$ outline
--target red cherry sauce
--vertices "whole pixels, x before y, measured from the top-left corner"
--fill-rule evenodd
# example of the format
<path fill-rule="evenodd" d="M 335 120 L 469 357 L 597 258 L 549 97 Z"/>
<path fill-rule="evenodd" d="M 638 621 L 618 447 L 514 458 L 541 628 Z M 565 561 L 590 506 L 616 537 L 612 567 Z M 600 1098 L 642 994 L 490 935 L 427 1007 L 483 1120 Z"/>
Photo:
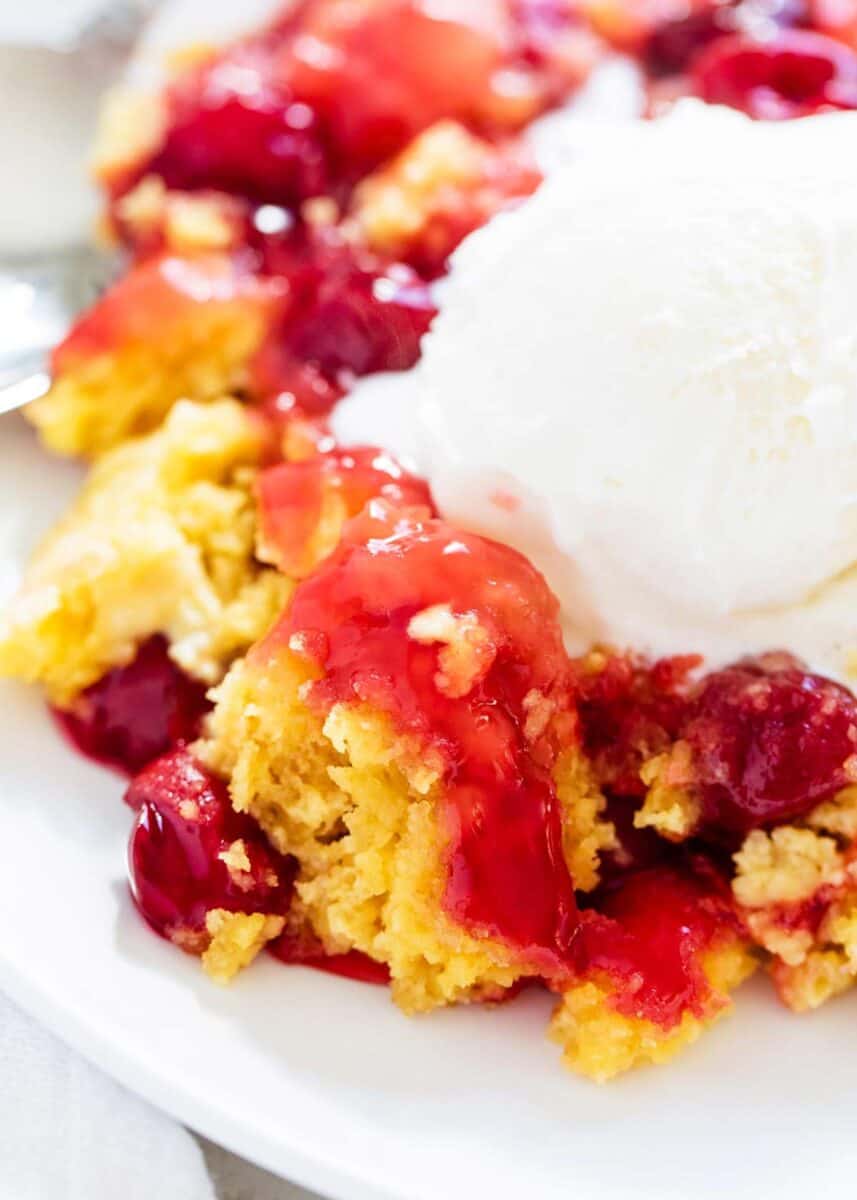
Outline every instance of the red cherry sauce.
<path fill-rule="evenodd" d="M 153 762 L 131 782 L 125 800 L 137 812 L 130 838 L 128 858 L 132 895 L 145 920 L 158 932 L 190 952 L 199 953 L 207 947 L 206 912 L 217 908 L 234 912 L 284 915 L 288 909 L 294 865 L 270 847 L 253 818 L 233 810 L 225 784 L 205 771 L 186 750 L 179 749 Z M 243 844 L 245 864 L 231 869 L 223 859 L 238 840 Z"/>
<path fill-rule="evenodd" d="M 278 280 L 262 278 L 253 271 L 251 260 L 241 255 L 214 254 L 183 258 L 168 254 L 155 256 L 137 264 L 105 293 L 75 323 L 67 336 L 54 351 L 51 365 L 55 375 L 72 369 L 80 362 L 132 343 L 158 343 L 171 326 L 179 323 L 198 309 L 245 305 L 266 314 L 274 312 L 282 302 L 282 287 Z"/>
<path fill-rule="evenodd" d="M 696 59 L 690 74 L 694 93 L 707 102 L 729 105 L 759 119 L 784 119 L 801 117 L 820 112 L 857 108 L 857 51 L 821 34 L 801 30 L 785 31 L 769 41 L 759 41 L 743 36 L 718 39 Z"/>
<path fill-rule="evenodd" d="M 610 794 L 626 798 L 644 796 L 645 787 L 640 778 L 640 768 L 647 759 L 669 748 L 678 735 L 685 713 L 688 675 L 703 661 L 697 656 L 676 657 L 651 663 L 637 655 L 607 653 L 600 670 L 585 659 L 576 664 L 576 682 L 584 748 L 593 762 L 600 785 Z"/>
<path fill-rule="evenodd" d="M 212 61 L 179 74 L 166 93 L 169 126 L 161 148 L 146 165 L 146 172 L 160 175 L 168 187 L 182 190 L 211 189 L 236 194 L 258 203 L 289 205 L 306 197 L 323 194 L 332 186 L 328 156 L 315 110 L 297 100 L 278 65 L 280 39 L 276 34 L 266 33 L 238 43 Z"/>
<path fill-rule="evenodd" d="M 390 971 L 385 964 L 377 962 L 361 952 L 355 950 L 340 954 L 326 955 L 320 941 L 310 934 L 302 933 L 296 935 L 288 929 L 281 936 L 269 944 L 269 951 L 279 960 L 289 965 L 301 965 L 360 982 L 381 985 L 390 984 Z"/>
<path fill-rule="evenodd" d="M 738 927 L 731 904 L 728 882 L 700 858 L 680 865 L 661 864 L 620 877 L 605 886 L 595 899 L 595 907 L 582 914 L 578 951 L 586 974 L 605 974 L 614 989 L 610 1003 L 626 1016 L 645 1018 L 667 1031 L 676 1025 L 687 1011 L 699 1017 L 711 1012 L 711 990 L 702 968 L 702 955 L 726 937 L 734 934 Z"/>
<path fill-rule="evenodd" d="M 578 81 L 585 67 L 557 45 L 560 36 L 578 30 L 577 17 L 565 3 L 539 4 L 518 0 L 487 4 L 482 0 L 466 0 L 438 11 L 417 0 L 381 0 L 360 6 L 332 5 L 316 0 L 304 7 L 298 35 L 280 59 L 294 94 L 308 104 L 318 116 L 341 176 L 357 178 L 400 151 L 413 137 L 440 119 L 451 117 L 482 131 L 513 130 L 565 95 Z M 505 71 L 514 76 L 514 104 L 498 85 Z M 312 38 L 313 53 L 306 53 L 307 37 Z M 548 38 L 549 8 L 553 22 Z"/>
<path fill-rule="evenodd" d="M 264 396 L 285 392 L 295 393 L 295 401 L 311 416 L 328 410 L 348 387 L 353 377 L 375 372 L 409 369 L 419 359 L 421 339 L 437 312 L 427 287 L 409 266 L 387 263 L 368 251 L 348 244 L 334 228 L 317 231 L 301 229 L 283 239 L 269 238 L 259 241 L 263 274 L 285 281 L 289 298 L 280 322 L 274 326 L 254 371 L 253 391 Z"/>
<path fill-rule="evenodd" d="M 445 773 L 443 816 L 449 836 L 445 909 L 456 922 L 477 933 L 500 939 L 517 950 L 528 967 L 554 977 L 569 970 L 578 919 L 572 884 L 562 853 L 559 808 L 550 773 L 557 751 L 556 732 L 544 729 L 526 735 L 527 698 L 539 693 L 566 718 L 565 738 L 574 736 L 575 720 L 568 692 L 568 664 L 557 619 L 558 604 L 535 569 L 512 549 L 458 531 L 437 520 L 418 520 L 375 503 L 349 526 L 342 547 L 299 587 L 284 619 L 251 655 L 261 666 L 285 644 L 308 646 L 324 675 L 311 687 L 308 703 L 325 712 L 336 702 L 364 702 L 389 714 L 401 729 L 417 734 L 438 754 Z M 438 645 L 418 643 L 407 631 L 414 615 L 437 604 L 449 604 L 455 614 L 474 616 L 487 634 L 469 691 L 444 687 Z"/>
<path fill-rule="evenodd" d="M 652 76 L 661 77 L 681 74 L 689 69 L 698 55 L 715 40 L 743 32 L 759 40 L 776 38 L 783 29 L 803 25 L 807 18 L 806 4 L 800 0 L 708 0 L 704 3 L 691 6 L 690 11 L 662 22 L 649 33 L 642 50 L 643 64 Z"/>
<path fill-rule="evenodd" d="M 786 654 L 772 654 L 745 660 L 703 678 L 691 700 L 680 736 L 691 746 L 695 787 L 702 804 L 704 830 L 741 836 L 749 830 L 795 819 L 857 778 L 857 700 L 847 689 L 827 679 L 807 672 L 799 661 Z"/>
<path fill-rule="evenodd" d="M 287 574 L 300 579 L 316 565 L 314 541 L 323 519 L 328 526 L 334 518 L 341 528 L 345 521 L 355 516 L 373 499 L 383 499 L 399 507 L 417 507 L 434 511 L 429 490 L 424 481 L 408 473 L 390 456 L 375 447 L 358 447 L 351 449 L 337 449 L 302 461 L 278 464 L 260 473 L 255 484 L 260 531 L 259 536 L 267 558 Z"/>
<path fill-rule="evenodd" d="M 208 61 L 180 72 L 166 92 L 166 133 L 150 160 L 110 181 L 114 194 L 120 194 L 146 173 L 155 172 L 173 189 L 220 189 L 256 202 L 292 206 L 322 193 L 343 200 L 355 181 L 402 149 L 416 135 L 442 118 L 456 118 L 484 131 L 511 131 L 562 99 L 585 74 L 594 51 L 572 5 L 561 0 L 465 0 L 438 13 L 417 0 L 380 0 L 359 4 L 303 0 L 265 30 L 237 42 Z"/>
<path fill-rule="evenodd" d="M 170 659 L 165 638 L 156 636 L 143 643 L 134 659 L 126 666 L 113 669 L 78 696 L 70 710 L 54 710 L 54 716 L 69 739 L 84 756 L 134 775 L 153 759 L 175 746 L 191 741 L 199 735 L 202 717 L 210 709 L 205 686 L 190 679 Z"/>

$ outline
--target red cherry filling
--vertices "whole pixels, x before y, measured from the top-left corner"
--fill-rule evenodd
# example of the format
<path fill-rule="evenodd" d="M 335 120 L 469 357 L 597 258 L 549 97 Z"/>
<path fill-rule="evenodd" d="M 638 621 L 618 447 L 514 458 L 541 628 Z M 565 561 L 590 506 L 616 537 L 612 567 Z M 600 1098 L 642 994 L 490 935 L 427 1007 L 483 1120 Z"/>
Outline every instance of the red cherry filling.
<path fill-rule="evenodd" d="M 610 794 L 625 797 L 642 795 L 646 791 L 638 772 L 646 759 L 668 748 L 678 735 L 685 712 L 688 674 L 702 662 L 698 656 L 677 657 L 652 663 L 629 654 L 599 655 L 597 660 L 585 659 L 577 664 L 576 681 L 584 747 L 594 764 L 599 782 Z"/>
<path fill-rule="evenodd" d="M 269 944 L 269 950 L 280 961 L 290 965 L 301 965 L 361 982 L 386 986 L 390 981 L 390 973 L 387 966 L 372 959 L 368 955 L 356 950 L 334 955 L 327 955 L 320 940 L 303 931 L 297 934 L 287 929 L 281 936 Z"/>
<path fill-rule="evenodd" d="M 693 90 L 706 102 L 728 105 L 759 119 L 783 119 L 800 117 L 827 110 L 857 109 L 857 52 L 830 38 L 807 31 L 783 32 L 771 41 L 758 41 L 740 36 L 718 39 L 695 60 L 691 73 Z"/>
<path fill-rule="evenodd" d="M 338 450 L 302 461 L 279 464 L 261 472 L 256 485 L 261 544 L 267 558 L 286 573 L 299 578 L 305 576 L 323 556 L 334 548 L 345 520 L 357 515 L 371 499 L 381 498 L 398 507 L 417 507 L 432 511 L 433 507 L 427 483 L 404 470 L 392 457 L 373 447 L 359 447 L 349 450 Z"/>
<path fill-rule="evenodd" d="M 166 640 L 159 636 L 150 639 L 140 647 L 135 658 L 126 666 L 112 670 L 80 695 L 70 710 L 54 710 L 55 717 L 70 740 L 87 757 L 133 774 L 175 745 L 190 741 L 199 736 L 201 719 L 209 709 L 205 686 L 190 679 L 170 660 Z"/>
<path fill-rule="evenodd" d="M 660 865 L 629 874 L 606 886 L 596 897 L 596 909 L 583 912 L 578 947 L 581 974 L 605 974 L 615 989 L 610 1001 L 624 1015 L 646 1019 L 667 1030 L 675 1026 L 687 1011 L 701 1018 L 710 1008 L 710 988 L 702 967 L 702 956 L 723 937 L 737 931 L 727 884 L 706 861 L 695 860 L 693 865 Z"/>
<path fill-rule="evenodd" d="M 58 375 L 75 368 L 78 363 L 129 345 L 147 343 L 157 346 L 196 312 L 241 306 L 251 313 L 271 314 L 282 305 L 282 288 L 279 280 L 262 278 L 252 270 L 249 255 L 210 254 L 184 258 L 168 254 L 151 257 L 138 263 L 112 286 L 75 322 L 66 338 L 56 347 L 51 360 L 52 372 Z"/>
<path fill-rule="evenodd" d="M 420 342 L 436 313 L 429 291 L 407 267 L 393 266 L 382 272 L 376 272 L 354 265 L 342 275 L 335 270 L 327 270 L 310 307 L 290 324 L 286 337 L 288 344 L 297 357 L 317 364 L 324 374 L 334 378 L 343 370 L 358 376 L 374 372 L 404 370 L 413 366 L 419 358 Z"/>
<path fill-rule="evenodd" d="M 190 952 L 200 953 L 207 945 L 206 912 L 219 908 L 234 912 L 284 914 L 288 908 L 293 870 L 289 861 L 272 849 L 251 817 L 233 811 L 225 784 L 205 771 L 186 750 L 178 750 L 153 762 L 132 781 L 125 799 L 137 812 L 129 843 L 129 868 L 132 893 L 140 912 L 155 930 Z"/>
<path fill-rule="evenodd" d="M 311 196 L 330 193 L 342 200 L 355 181 L 401 149 L 420 132 L 441 118 L 452 117 L 481 128 L 515 129 L 560 98 L 583 76 L 594 54 L 592 39 L 583 34 L 571 5 L 554 0 L 471 0 L 437 14 L 417 0 L 379 0 L 358 4 L 326 0 L 302 0 L 268 30 L 239 42 L 208 62 L 181 73 L 166 93 L 167 129 L 158 151 L 130 175 L 114 180 L 114 192 L 121 192 L 145 173 L 158 173 L 171 188 L 223 190 L 262 203 L 294 205 Z"/>
<path fill-rule="evenodd" d="M 167 94 L 170 123 L 162 148 L 147 165 L 147 171 L 160 175 L 168 187 L 182 189 L 214 189 L 241 195 L 261 203 L 285 204 L 324 192 L 328 186 L 328 168 L 315 113 L 307 105 L 296 102 L 288 87 L 276 75 L 277 44 L 269 35 L 237 45 L 218 60 L 179 75 Z"/>
<path fill-rule="evenodd" d="M 401 729 L 416 733 L 438 755 L 445 781 L 441 817 L 449 834 L 445 909 L 463 927 L 500 939 L 519 950 L 527 965 L 554 975 L 568 969 L 577 917 L 573 888 L 563 856 L 559 808 L 549 770 L 557 754 L 555 714 L 565 714 L 567 740 L 574 736 L 575 725 L 567 690 L 568 665 L 557 617 L 557 603 L 536 570 L 512 549 L 454 529 L 437 520 L 420 521 L 372 505 L 348 527 L 342 547 L 297 589 L 286 616 L 253 655 L 262 663 L 284 643 L 310 645 L 324 676 L 311 687 L 307 702 L 326 712 L 337 702 L 364 702 L 389 714 Z M 451 621 L 463 639 L 457 664 L 445 659 L 443 639 Z M 433 634 L 436 606 L 448 606 L 436 639 Z"/>
<path fill-rule="evenodd" d="M 745 660 L 705 677 L 690 704 L 681 736 L 692 749 L 694 783 L 703 807 L 703 824 L 708 830 L 739 833 L 799 817 L 822 800 L 857 779 L 857 701 L 849 691 L 827 679 L 806 672 L 795 658 L 782 654 Z"/>
<path fill-rule="evenodd" d="M 409 369 L 419 359 L 421 339 L 437 312 L 428 289 L 411 268 L 400 264 L 386 264 L 368 252 L 354 249 L 330 231 L 318 234 L 308 233 L 282 240 L 270 239 L 261 243 L 265 274 L 287 281 L 288 299 L 282 319 L 274 325 L 254 367 L 252 387 L 260 395 L 290 394 L 303 411 L 313 416 L 331 409 L 355 375 Z"/>
<path fill-rule="evenodd" d="M 759 40 L 777 37 L 780 30 L 803 24 L 806 18 L 806 4 L 801 0 L 710 0 L 688 13 L 661 23 L 650 33 L 642 52 L 645 66 L 655 77 L 683 73 L 703 49 L 718 38 L 743 32 Z"/>

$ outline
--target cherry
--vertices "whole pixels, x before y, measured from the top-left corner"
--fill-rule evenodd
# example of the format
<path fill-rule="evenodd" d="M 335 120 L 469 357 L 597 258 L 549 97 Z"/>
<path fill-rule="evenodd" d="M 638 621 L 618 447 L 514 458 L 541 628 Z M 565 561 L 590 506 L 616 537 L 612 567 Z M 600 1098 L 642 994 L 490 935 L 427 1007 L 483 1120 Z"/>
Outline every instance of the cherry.
<path fill-rule="evenodd" d="M 288 909 L 293 866 L 267 843 L 258 825 L 247 815 L 234 812 L 225 784 L 200 766 L 188 751 L 181 748 L 155 761 L 133 780 L 126 794 L 126 802 L 137 811 L 129 843 L 130 886 L 139 911 L 157 932 L 194 953 L 206 948 L 206 912 L 219 908 L 234 912 L 284 914 Z"/>
<path fill-rule="evenodd" d="M 199 736 L 201 719 L 209 709 L 205 686 L 187 677 L 169 656 L 167 642 L 163 637 L 156 636 L 143 643 L 134 659 L 127 666 L 115 668 L 83 692 L 69 710 L 54 710 L 55 717 L 73 744 L 86 756 L 132 774 L 175 745 L 190 741 Z"/>
<path fill-rule="evenodd" d="M 706 102 L 728 105 L 759 119 L 783 119 L 801 117 L 824 111 L 857 108 L 857 52 L 832 39 L 813 32 L 794 30 L 780 34 L 770 41 L 758 41 L 740 35 L 716 40 L 696 59 L 691 72 L 692 88 Z"/>
<path fill-rule="evenodd" d="M 695 783 L 703 808 L 703 830 L 742 834 L 752 829 L 794 819 L 857 778 L 857 700 L 847 689 L 825 678 L 807 672 L 797 660 L 786 654 L 773 654 L 746 660 L 705 677 L 691 703 L 682 736 L 691 746 Z"/>

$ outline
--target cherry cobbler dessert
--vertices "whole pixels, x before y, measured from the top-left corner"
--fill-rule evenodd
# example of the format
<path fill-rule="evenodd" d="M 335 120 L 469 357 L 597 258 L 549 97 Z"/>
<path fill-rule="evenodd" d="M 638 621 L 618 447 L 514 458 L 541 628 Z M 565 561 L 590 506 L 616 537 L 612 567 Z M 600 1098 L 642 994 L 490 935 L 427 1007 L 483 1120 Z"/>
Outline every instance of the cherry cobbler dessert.
<path fill-rule="evenodd" d="M 730 992 L 759 967 L 791 1010 L 813 1009 L 857 981 L 857 699 L 848 686 L 857 638 L 848 639 L 852 522 L 840 528 L 840 494 L 854 495 L 853 434 L 837 423 L 856 394 L 857 339 L 839 311 L 857 272 L 857 235 L 840 236 L 832 258 L 815 227 L 842 232 L 854 190 L 837 206 L 831 110 L 857 109 L 857 9 L 820 0 L 460 0 L 298 0 L 226 47 L 196 47 L 177 57 L 160 92 L 118 93 L 107 103 L 96 165 L 106 196 L 105 231 L 127 254 L 127 271 L 80 319 L 54 355 L 52 389 L 27 412 L 49 450 L 90 460 L 89 475 L 71 510 L 36 553 L 0 633 L 0 670 L 43 687 L 62 732 L 84 753 L 128 775 L 130 892 L 149 926 L 225 982 L 262 952 L 386 987 L 407 1014 L 451 1004 L 509 1002 L 526 986 L 556 994 L 550 1033 L 570 1067 L 596 1080 L 670 1057 L 731 1008 Z M 617 53 L 634 62 L 648 121 L 609 136 L 592 168 L 573 161 L 545 180 L 536 130 L 576 112 L 574 96 Z M 718 248 L 743 236 L 734 279 Z M 770 207 L 771 183 L 789 199 L 786 216 Z M 371 438 L 346 433 L 369 410 Z M 412 415 L 416 441 L 393 431 Z M 742 111 L 706 115 L 699 101 Z"/>

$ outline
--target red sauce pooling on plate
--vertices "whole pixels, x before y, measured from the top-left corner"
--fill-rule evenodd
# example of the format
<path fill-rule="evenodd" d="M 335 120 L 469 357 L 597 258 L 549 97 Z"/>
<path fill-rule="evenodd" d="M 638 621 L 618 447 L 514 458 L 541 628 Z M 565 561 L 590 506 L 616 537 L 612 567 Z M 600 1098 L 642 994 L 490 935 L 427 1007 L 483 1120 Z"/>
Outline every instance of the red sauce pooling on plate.
<path fill-rule="evenodd" d="M 200 952 L 206 946 L 205 916 L 212 908 L 247 913 L 286 914 L 290 901 L 293 865 L 270 846 L 254 819 L 233 810 L 225 783 L 203 769 L 186 750 L 178 750 L 153 762 L 131 782 L 125 800 L 137 813 L 130 838 L 128 860 L 132 894 L 141 913 L 156 931 L 190 952 Z"/>
<path fill-rule="evenodd" d="M 152 760 L 178 744 L 191 741 L 199 735 L 202 717 L 210 708 L 205 687 L 186 676 L 168 655 L 166 640 L 158 635 L 145 642 L 128 665 L 114 669 L 78 696 L 70 710 L 53 709 L 54 716 L 69 739 L 85 756 L 133 775 Z"/>
<path fill-rule="evenodd" d="M 362 952 L 355 950 L 340 954 L 325 955 L 320 941 L 311 936 L 294 936 L 288 929 L 281 937 L 270 943 L 268 948 L 271 954 L 280 961 L 289 965 L 299 965 L 348 978 L 358 982 L 387 986 L 391 980 L 389 970 L 385 964 L 377 962 Z"/>
<path fill-rule="evenodd" d="M 338 702 L 364 702 L 389 714 L 401 730 L 415 733 L 438 754 L 444 779 L 442 812 L 449 836 L 445 908 L 460 925 L 514 946 L 534 968 L 553 976 L 568 970 L 578 918 L 572 883 L 562 853 L 560 813 L 550 772 L 558 750 L 547 718 L 564 711 L 569 739 L 576 730 L 568 692 L 568 664 L 557 619 L 558 604 L 535 569 L 513 549 L 453 529 L 438 520 L 419 521 L 390 509 L 371 507 L 347 529 L 344 545 L 300 586 L 283 621 L 255 652 L 261 661 L 289 640 L 311 646 L 324 675 L 312 688 L 309 702 L 325 711 Z M 418 640 L 407 631 L 413 617 L 434 605 L 450 605 L 454 614 L 475 619 L 484 634 L 467 691 L 446 676 L 439 645 Z M 540 696 L 548 710 L 545 725 L 533 731 L 530 704 Z"/>

